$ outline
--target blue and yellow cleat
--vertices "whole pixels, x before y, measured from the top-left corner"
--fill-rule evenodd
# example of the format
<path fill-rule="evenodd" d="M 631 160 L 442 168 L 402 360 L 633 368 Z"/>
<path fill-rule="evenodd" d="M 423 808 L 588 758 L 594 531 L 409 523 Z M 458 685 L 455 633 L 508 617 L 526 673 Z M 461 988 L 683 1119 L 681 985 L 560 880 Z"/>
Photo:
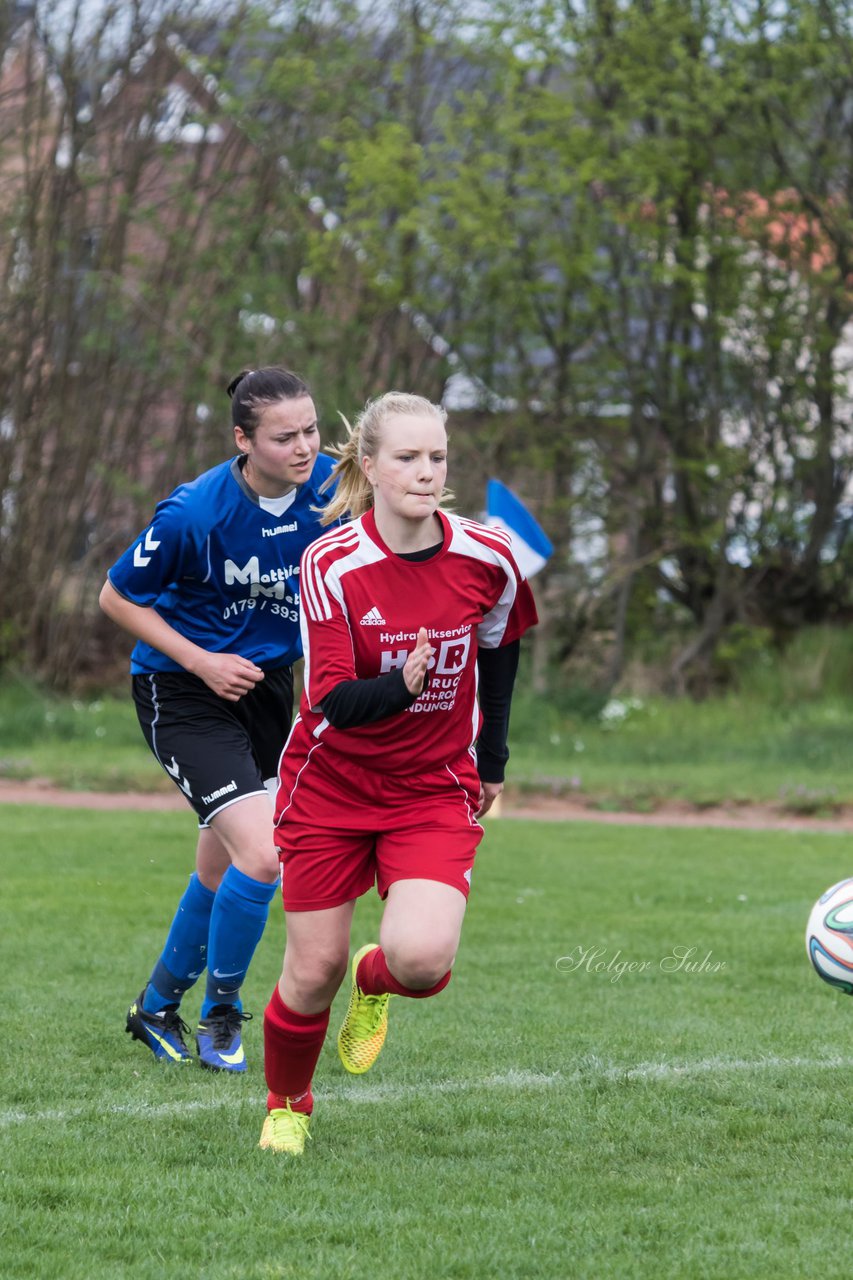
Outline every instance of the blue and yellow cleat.
<path fill-rule="evenodd" d="M 247 1065 L 241 1040 L 242 1023 L 251 1019 L 253 1015 L 245 1013 L 233 1006 L 219 1005 L 214 1007 L 208 1015 L 200 1020 L 196 1037 L 200 1065 L 211 1071 L 246 1072 Z"/>
<path fill-rule="evenodd" d="M 175 1063 L 192 1061 L 191 1055 L 184 1040 L 184 1035 L 189 1033 L 189 1028 L 181 1018 L 175 1005 L 157 1013 L 151 1013 L 143 1009 L 143 1000 L 145 993 L 144 989 L 128 1010 L 125 1031 L 149 1048 L 157 1059 Z"/>

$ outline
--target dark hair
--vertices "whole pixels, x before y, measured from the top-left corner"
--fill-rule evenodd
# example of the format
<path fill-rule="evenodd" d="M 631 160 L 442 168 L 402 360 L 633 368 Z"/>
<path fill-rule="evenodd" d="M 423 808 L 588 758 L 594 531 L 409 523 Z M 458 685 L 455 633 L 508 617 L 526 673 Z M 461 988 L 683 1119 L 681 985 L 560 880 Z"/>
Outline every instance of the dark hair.
<path fill-rule="evenodd" d="M 300 376 L 282 367 L 272 366 L 251 370 L 243 370 L 234 377 L 226 389 L 231 401 L 232 424 L 241 428 L 246 436 L 251 438 L 259 425 L 261 410 L 282 400 L 298 399 L 312 394 L 309 387 Z"/>

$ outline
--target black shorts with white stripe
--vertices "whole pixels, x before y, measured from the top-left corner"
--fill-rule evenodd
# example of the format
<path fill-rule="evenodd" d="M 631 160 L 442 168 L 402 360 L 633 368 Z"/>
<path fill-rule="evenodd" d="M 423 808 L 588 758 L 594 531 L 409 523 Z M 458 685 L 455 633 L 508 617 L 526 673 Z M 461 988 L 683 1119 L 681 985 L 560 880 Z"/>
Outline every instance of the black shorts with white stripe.
<path fill-rule="evenodd" d="M 133 675 L 132 690 L 139 722 L 150 749 L 197 814 L 203 827 L 222 809 L 247 796 L 265 793 L 265 780 L 277 777 L 280 755 L 291 726 L 293 707 L 293 668 L 286 666 L 271 671 L 237 702 L 230 702 L 216 695 L 201 679 L 186 672 L 158 672 Z"/>

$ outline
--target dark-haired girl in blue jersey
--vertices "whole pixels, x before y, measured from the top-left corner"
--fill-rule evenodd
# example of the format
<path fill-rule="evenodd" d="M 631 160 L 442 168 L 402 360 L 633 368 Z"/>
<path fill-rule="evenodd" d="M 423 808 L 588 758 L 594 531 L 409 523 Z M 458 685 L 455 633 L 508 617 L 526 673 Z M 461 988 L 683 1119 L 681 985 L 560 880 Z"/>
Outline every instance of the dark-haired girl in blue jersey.
<path fill-rule="evenodd" d="M 179 1014 L 180 1000 L 207 967 L 207 983 L 196 1040 L 200 1063 L 213 1070 L 244 1071 L 241 988 L 279 882 L 279 859 L 273 842 L 272 809 L 280 753 L 292 721 L 292 664 L 301 654 L 298 575 L 301 553 L 321 532 L 317 510 L 331 499 L 320 491 L 334 461 L 320 453 L 316 409 L 306 383 L 285 368 L 269 367 L 241 373 L 228 387 L 238 455 L 181 486 L 157 506 L 152 521 L 111 568 L 99 600 L 106 615 L 137 638 L 131 660 L 133 693 L 141 728 L 153 753 L 199 816 L 196 868 L 180 901 L 163 950 L 146 986 L 128 1011 L 126 1029 L 160 1059 L 177 1063 L 192 1059 L 184 1037 L 190 1030 Z"/>

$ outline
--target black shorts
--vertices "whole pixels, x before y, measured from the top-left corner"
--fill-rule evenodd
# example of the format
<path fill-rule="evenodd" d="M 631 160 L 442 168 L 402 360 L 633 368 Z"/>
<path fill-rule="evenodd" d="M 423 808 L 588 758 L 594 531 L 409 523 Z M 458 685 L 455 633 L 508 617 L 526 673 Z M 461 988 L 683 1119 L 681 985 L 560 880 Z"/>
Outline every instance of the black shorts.
<path fill-rule="evenodd" d="M 247 796 L 266 793 L 265 780 L 277 778 L 280 754 L 291 727 L 293 708 L 293 670 L 289 666 L 266 672 L 264 679 L 235 703 L 217 696 L 201 679 L 186 672 L 149 673 L 132 676 L 132 690 L 140 725 L 154 756 L 177 785 L 197 813 L 202 826 L 225 807 Z"/>

